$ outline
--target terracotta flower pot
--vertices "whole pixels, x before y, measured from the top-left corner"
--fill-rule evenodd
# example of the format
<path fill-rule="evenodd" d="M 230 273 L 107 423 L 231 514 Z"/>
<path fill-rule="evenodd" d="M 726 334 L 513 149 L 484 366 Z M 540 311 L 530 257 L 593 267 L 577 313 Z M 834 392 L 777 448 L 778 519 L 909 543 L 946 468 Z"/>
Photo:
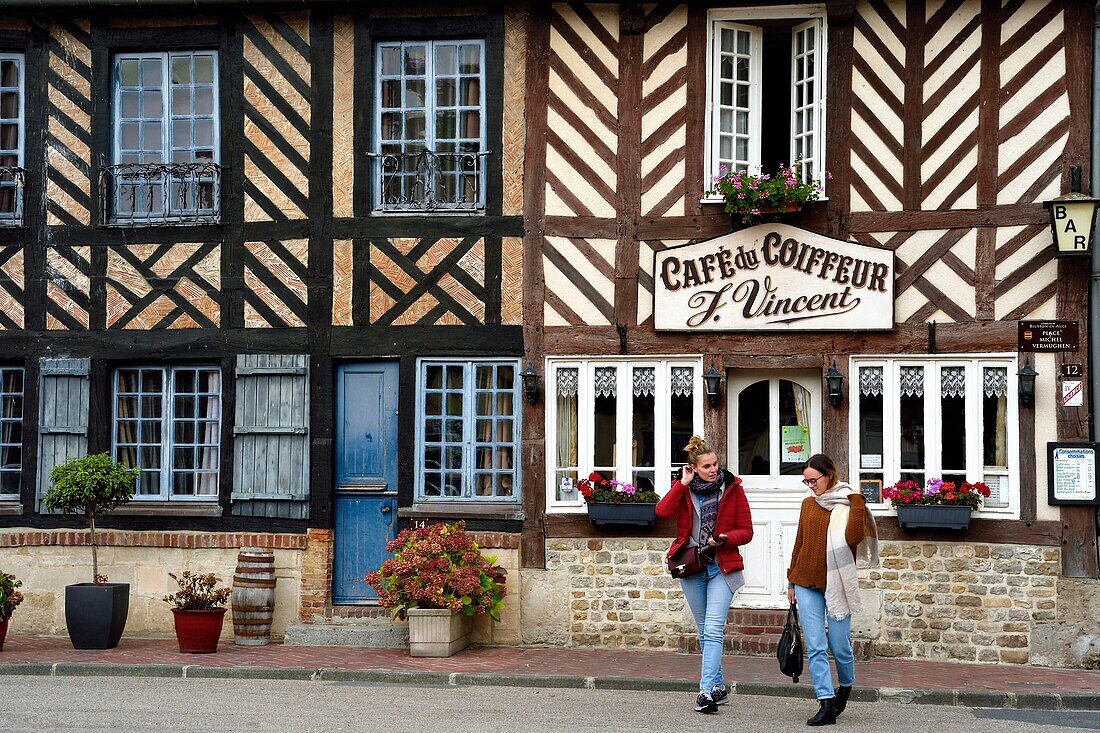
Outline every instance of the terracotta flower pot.
<path fill-rule="evenodd" d="M 8 620 L 0 620 L 0 650 L 2 652 L 8 628 L 9 622 Z"/>
<path fill-rule="evenodd" d="M 227 608 L 216 608 L 208 610 L 192 610 L 184 611 L 173 609 L 175 629 L 180 652 L 185 653 L 216 653 Z"/>

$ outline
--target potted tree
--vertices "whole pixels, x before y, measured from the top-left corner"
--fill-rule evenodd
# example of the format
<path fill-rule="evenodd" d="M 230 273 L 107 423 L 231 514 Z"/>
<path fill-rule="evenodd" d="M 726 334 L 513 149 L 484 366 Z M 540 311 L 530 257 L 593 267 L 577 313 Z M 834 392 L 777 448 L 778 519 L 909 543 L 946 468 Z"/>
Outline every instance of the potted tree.
<path fill-rule="evenodd" d="M 899 526 L 906 529 L 919 528 L 950 529 L 962 530 L 969 526 L 972 512 L 980 508 L 984 498 L 989 497 L 991 492 L 988 486 L 981 482 L 971 483 L 964 481 L 958 483 L 931 477 L 923 488 L 914 480 L 901 481 L 882 490 L 882 497 L 890 500 L 897 513 Z"/>
<path fill-rule="evenodd" d="M 411 657 L 448 657 L 468 646 L 473 624 L 473 616 L 487 614 L 495 620 L 499 620 L 505 594 L 504 570 L 495 566 L 496 558 L 482 556 L 476 543 L 466 531 L 464 521 L 453 524 L 438 524 L 414 530 L 405 529 L 385 549 L 395 555 L 384 562 L 379 570 L 368 574 L 364 580 L 378 591 L 380 605 L 394 611 L 394 618 L 408 619 Z"/>
<path fill-rule="evenodd" d="M 2 651 L 6 637 L 9 621 L 15 609 L 23 600 L 23 596 L 17 589 L 23 585 L 14 575 L 0 572 L 0 651 Z"/>
<path fill-rule="evenodd" d="M 178 588 L 176 593 L 165 596 L 163 600 L 172 605 L 175 632 L 181 653 L 216 653 L 226 611 L 225 604 L 230 596 L 231 588 L 216 588 L 219 580 L 214 574 L 195 574 L 185 570 L 179 577 L 169 572 L 169 577 L 176 581 Z"/>
<path fill-rule="evenodd" d="M 655 508 L 660 497 L 652 490 L 639 490 L 632 484 L 604 478 L 601 474 L 594 472 L 589 477 L 578 482 L 578 489 L 585 500 L 590 522 L 595 525 L 625 525 L 651 528 L 656 521 Z"/>
<path fill-rule="evenodd" d="M 124 630 L 128 612 L 129 583 L 107 583 L 107 577 L 99 574 L 96 532 L 96 519 L 130 500 L 133 495 L 137 472 L 112 460 L 109 454 L 103 453 L 72 459 L 55 467 L 50 474 L 51 486 L 44 498 L 44 505 L 48 510 L 67 514 L 82 513 L 89 525 L 92 556 L 92 582 L 66 585 L 65 604 L 66 626 L 73 646 L 78 649 L 110 649 L 117 645 Z"/>

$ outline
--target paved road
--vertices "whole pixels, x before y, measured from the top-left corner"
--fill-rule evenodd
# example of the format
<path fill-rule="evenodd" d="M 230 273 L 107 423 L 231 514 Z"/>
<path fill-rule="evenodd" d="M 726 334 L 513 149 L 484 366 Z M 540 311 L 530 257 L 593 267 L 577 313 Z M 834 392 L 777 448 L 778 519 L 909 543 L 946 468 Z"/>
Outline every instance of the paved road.
<path fill-rule="evenodd" d="M 672 693 L 484 687 L 416 687 L 363 683 L 87 677 L 10 677 L 0 677 L 0 730 L 9 733 L 45 733 L 53 731 L 110 731 L 114 733 L 209 732 L 233 731 L 295 733 L 319 733 L 383 731 L 387 733 L 506 733 L 535 730 L 539 733 L 637 731 L 789 733 L 807 729 L 802 722 L 812 713 L 810 701 L 735 695 L 716 717 L 699 715 L 690 710 L 691 695 Z M 1094 713 L 970 709 L 881 703 L 852 703 L 834 732 L 846 729 L 867 733 L 967 733 L 973 731 L 1004 733 L 1070 733 L 1077 730 L 1100 730 L 1100 715 Z"/>

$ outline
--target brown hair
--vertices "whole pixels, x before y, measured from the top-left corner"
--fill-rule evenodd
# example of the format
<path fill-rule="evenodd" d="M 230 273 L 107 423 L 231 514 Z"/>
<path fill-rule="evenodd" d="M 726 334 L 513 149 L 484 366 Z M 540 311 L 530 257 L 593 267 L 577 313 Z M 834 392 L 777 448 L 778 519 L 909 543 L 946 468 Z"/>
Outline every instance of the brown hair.
<path fill-rule="evenodd" d="M 838 482 L 838 471 L 834 462 L 828 455 L 822 454 L 815 454 L 809 458 L 805 465 L 806 468 L 811 468 L 820 473 L 828 476 L 830 489 Z"/>
<path fill-rule="evenodd" d="M 695 467 L 700 457 L 710 454 L 716 454 L 715 450 L 699 436 L 692 436 L 687 445 L 682 449 L 687 453 L 688 463 Z"/>

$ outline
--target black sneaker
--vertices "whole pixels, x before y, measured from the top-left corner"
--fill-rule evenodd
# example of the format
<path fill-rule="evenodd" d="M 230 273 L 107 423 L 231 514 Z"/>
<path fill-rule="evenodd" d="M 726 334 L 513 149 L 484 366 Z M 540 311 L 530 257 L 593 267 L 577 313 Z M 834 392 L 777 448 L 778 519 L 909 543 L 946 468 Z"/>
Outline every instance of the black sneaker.
<path fill-rule="evenodd" d="M 713 714 L 717 712 L 718 707 L 715 701 L 711 695 L 705 692 L 699 694 L 696 700 L 695 711 L 707 714 Z"/>
<path fill-rule="evenodd" d="M 729 703 L 729 697 L 730 689 L 728 685 L 722 683 L 722 685 L 714 687 L 711 693 L 711 697 L 716 705 L 723 705 Z"/>

